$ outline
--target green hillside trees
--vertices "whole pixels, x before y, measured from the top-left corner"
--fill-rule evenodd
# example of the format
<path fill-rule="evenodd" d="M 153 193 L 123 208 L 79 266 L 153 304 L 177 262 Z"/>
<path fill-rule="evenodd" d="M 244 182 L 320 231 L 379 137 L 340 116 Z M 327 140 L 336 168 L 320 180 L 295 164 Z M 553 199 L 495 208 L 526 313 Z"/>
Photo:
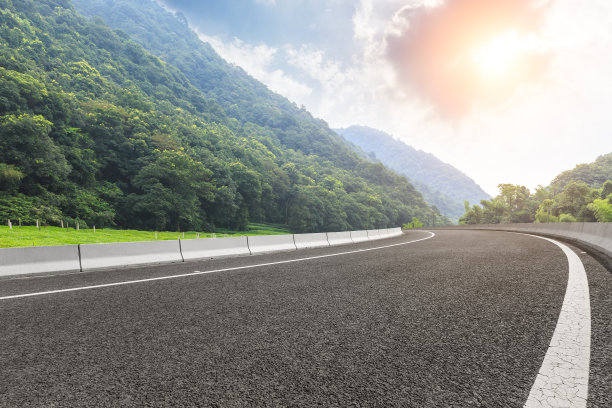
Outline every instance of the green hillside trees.
<path fill-rule="evenodd" d="M 0 218 L 60 225 L 62 220 L 89 225 L 145 229 L 244 229 L 250 221 L 289 224 L 295 232 L 346 229 L 382 228 L 404 224 L 414 216 L 438 225 L 448 221 L 427 204 L 407 179 L 360 158 L 326 125 L 220 59 L 212 50 L 197 62 L 202 81 L 216 86 L 206 91 L 193 84 L 198 82 L 161 57 L 151 54 L 122 31 L 113 31 L 100 18 L 88 19 L 78 14 L 68 0 L 0 0 Z"/>

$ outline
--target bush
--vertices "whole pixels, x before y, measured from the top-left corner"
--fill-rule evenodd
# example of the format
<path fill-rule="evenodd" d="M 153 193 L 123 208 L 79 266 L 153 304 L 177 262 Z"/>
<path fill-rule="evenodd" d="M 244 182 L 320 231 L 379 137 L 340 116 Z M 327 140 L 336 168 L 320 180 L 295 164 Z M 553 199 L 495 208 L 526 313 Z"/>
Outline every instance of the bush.
<path fill-rule="evenodd" d="M 402 228 L 405 229 L 410 229 L 421 228 L 423 227 L 423 223 L 416 217 L 412 217 L 412 221 L 409 223 L 403 225 Z"/>
<path fill-rule="evenodd" d="M 559 217 L 559 222 L 575 222 L 577 221 L 575 217 L 570 214 L 560 214 Z"/>

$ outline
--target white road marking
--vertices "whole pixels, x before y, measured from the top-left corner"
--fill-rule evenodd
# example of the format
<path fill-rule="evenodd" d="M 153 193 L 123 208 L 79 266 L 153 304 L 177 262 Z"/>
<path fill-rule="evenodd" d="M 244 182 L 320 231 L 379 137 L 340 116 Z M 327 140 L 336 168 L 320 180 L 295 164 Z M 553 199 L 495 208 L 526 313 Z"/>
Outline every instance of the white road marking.
<path fill-rule="evenodd" d="M 569 266 L 569 272 L 568 283 L 563 304 L 551 342 L 524 408 L 539 407 L 586 407 L 588 392 L 591 334 L 591 315 L 588 280 L 584 267 L 578 256 L 567 246 L 554 240 L 542 237 L 536 237 L 552 242 L 563 250 L 568 260 Z"/>
<path fill-rule="evenodd" d="M 433 238 L 435 234 L 429 231 L 422 231 L 429 233 L 430 236 L 401 243 L 382 246 L 371 248 L 355 250 L 338 253 L 281 261 L 235 267 L 206 271 L 197 271 L 189 273 L 142 279 L 87 286 L 46 291 L 0 297 L 0 301 L 3 300 L 15 299 L 38 296 L 87 290 L 143 283 L 188 277 L 207 274 L 240 270 L 268 266 L 292 263 L 351 254 L 376 250 L 405 245 Z"/>

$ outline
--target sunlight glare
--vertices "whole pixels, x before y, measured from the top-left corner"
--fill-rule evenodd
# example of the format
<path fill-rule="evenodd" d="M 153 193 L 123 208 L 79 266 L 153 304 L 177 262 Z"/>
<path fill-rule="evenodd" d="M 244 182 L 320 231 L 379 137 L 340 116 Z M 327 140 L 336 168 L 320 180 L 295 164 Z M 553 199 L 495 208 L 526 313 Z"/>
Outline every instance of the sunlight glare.
<path fill-rule="evenodd" d="M 511 72 L 519 54 L 525 50 L 524 41 L 515 30 L 510 30 L 494 38 L 487 44 L 473 50 L 472 58 L 477 67 L 480 72 L 488 77 L 493 77 L 497 78 L 505 76 Z"/>

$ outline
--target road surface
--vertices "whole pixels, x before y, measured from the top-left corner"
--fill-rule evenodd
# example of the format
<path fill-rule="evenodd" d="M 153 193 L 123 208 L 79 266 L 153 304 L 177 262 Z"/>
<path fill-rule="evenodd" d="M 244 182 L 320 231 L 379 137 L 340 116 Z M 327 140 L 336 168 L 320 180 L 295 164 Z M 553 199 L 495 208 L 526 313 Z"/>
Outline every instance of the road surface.
<path fill-rule="evenodd" d="M 412 231 L 397 238 L 331 248 L 74 274 L 0 279 L 0 407 L 51 406 L 197 406 L 228 407 L 269 406 L 523 407 L 540 372 L 558 321 L 568 285 L 568 258 L 556 244 L 536 237 L 502 232 L 453 230 L 436 232 Z M 580 249 L 571 247 L 581 260 L 588 279 L 590 307 L 590 352 L 588 356 L 588 407 L 611 407 L 612 399 L 612 274 Z"/>

